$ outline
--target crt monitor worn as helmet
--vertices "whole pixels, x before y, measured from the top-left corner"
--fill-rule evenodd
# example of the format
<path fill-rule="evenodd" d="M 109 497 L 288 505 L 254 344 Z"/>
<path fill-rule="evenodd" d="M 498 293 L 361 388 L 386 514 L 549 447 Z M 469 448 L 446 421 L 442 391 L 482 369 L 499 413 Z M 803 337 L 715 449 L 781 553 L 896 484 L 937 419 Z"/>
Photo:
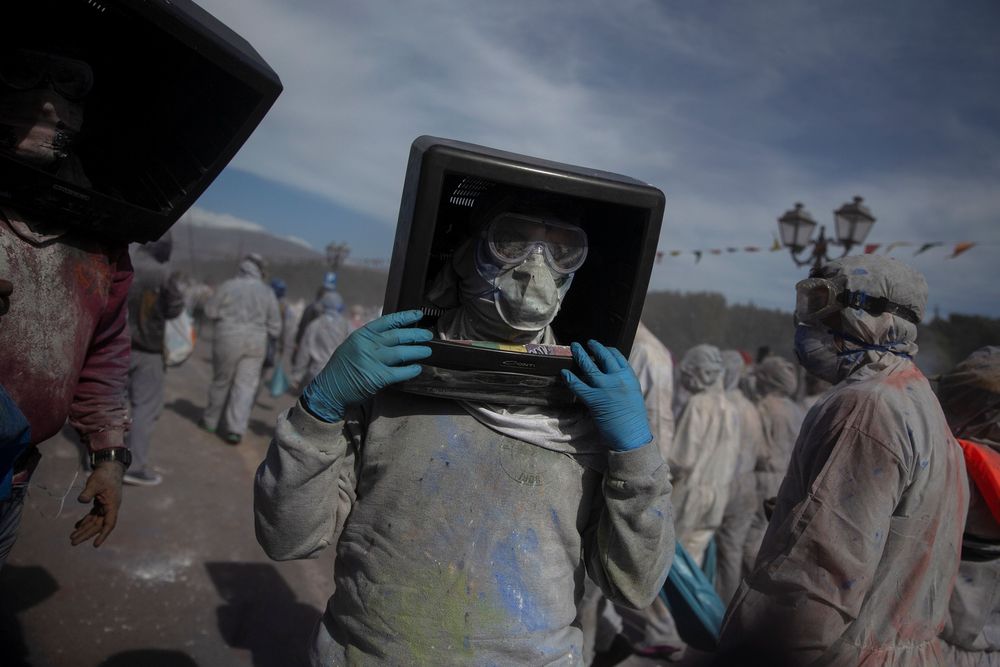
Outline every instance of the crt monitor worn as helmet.
<path fill-rule="evenodd" d="M 82 122 L 57 136 L 57 163 L 40 165 L 9 149 L 24 129 L 9 119 L 0 119 L 0 202 L 36 219 L 85 230 L 89 234 L 122 241 L 148 242 L 157 239 L 194 203 L 255 129 L 282 89 L 277 75 L 247 42 L 190 0 L 6 0 L 2 12 L 4 24 L 16 28 L 5 32 L 0 49 L 0 95 L 6 106 L 29 98 L 32 86 L 46 86 L 82 111 Z"/>

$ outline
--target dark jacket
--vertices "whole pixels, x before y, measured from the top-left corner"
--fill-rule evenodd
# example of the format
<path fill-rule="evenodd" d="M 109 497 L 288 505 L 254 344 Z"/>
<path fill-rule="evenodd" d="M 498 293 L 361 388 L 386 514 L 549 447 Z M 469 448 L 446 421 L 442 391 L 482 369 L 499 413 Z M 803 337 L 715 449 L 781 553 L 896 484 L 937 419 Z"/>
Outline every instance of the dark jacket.
<path fill-rule="evenodd" d="M 128 295 L 128 317 L 131 334 L 132 348 L 147 352 L 162 353 L 163 345 L 165 322 L 180 315 L 184 307 L 183 295 L 176 281 L 171 277 L 170 270 L 166 262 L 162 262 L 145 246 L 136 246 L 132 253 L 132 262 L 134 270 L 134 279 Z"/>

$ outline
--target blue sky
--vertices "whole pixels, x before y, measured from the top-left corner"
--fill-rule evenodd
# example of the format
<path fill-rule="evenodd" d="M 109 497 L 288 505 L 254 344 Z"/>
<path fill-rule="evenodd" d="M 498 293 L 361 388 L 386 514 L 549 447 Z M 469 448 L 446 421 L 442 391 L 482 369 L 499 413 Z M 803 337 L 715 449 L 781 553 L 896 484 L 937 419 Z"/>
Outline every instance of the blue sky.
<path fill-rule="evenodd" d="M 432 134 L 626 174 L 657 186 L 668 196 L 660 250 L 769 245 L 781 213 L 801 200 L 820 223 L 832 228 L 832 210 L 861 194 L 877 218 L 870 243 L 976 241 L 983 244 L 954 260 L 941 248 L 914 258 L 906 247 L 893 252 L 926 274 L 931 287 L 930 305 L 942 311 L 1000 315 L 1000 35 L 1000 5 L 991 1 L 797 2 L 521 1 L 478 3 L 438 0 L 417 3 L 310 0 L 201 0 L 200 4 L 246 37 L 281 75 L 286 90 L 249 143 L 198 203 L 195 214 L 226 214 L 323 247 L 329 240 L 346 240 L 358 257 L 389 257 L 409 143 L 420 134 Z M 733 301 L 790 309 L 793 283 L 805 274 L 782 252 L 707 256 L 696 266 L 690 254 L 665 261 L 654 269 L 652 288 L 720 291 Z"/>

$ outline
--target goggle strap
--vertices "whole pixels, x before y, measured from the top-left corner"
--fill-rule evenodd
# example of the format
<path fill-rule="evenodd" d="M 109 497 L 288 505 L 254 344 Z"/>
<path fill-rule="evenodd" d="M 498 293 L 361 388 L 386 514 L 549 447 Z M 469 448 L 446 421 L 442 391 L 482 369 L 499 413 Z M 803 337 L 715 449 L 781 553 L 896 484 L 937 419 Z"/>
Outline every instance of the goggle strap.
<path fill-rule="evenodd" d="M 863 292 L 853 292 L 845 290 L 840 297 L 840 301 L 845 307 L 858 308 L 874 315 L 879 315 L 887 312 L 901 317 L 915 324 L 919 324 L 920 320 L 915 311 L 908 307 L 889 300 L 885 297 L 873 297 Z"/>

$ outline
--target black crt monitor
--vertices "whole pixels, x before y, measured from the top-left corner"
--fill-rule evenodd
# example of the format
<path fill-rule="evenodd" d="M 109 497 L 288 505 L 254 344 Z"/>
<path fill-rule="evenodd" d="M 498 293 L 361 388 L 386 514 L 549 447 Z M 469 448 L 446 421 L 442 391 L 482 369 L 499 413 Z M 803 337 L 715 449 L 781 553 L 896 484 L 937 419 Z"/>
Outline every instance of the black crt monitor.
<path fill-rule="evenodd" d="M 0 46 L 0 113 L 6 111 L 8 120 L 0 119 L 0 142 L 9 150 L 0 150 L 0 206 L 8 206 L 33 218 L 80 229 L 91 235 L 126 242 L 144 242 L 158 239 L 192 204 L 234 156 L 263 118 L 283 88 L 277 76 L 250 44 L 190 0 L 7 0 L 0 11 L 0 19 L 9 27 Z M 26 131 L 9 120 L 12 107 L 28 97 L 33 84 L 68 90 L 82 108 L 82 125 L 60 164 L 41 167 L 20 159 L 8 149 Z M 64 65 L 66 59 L 85 62 L 92 69 L 92 83 L 85 92 Z"/>
<path fill-rule="evenodd" d="M 656 251 L 666 198 L 659 189 L 622 175 L 535 158 L 448 139 L 422 135 L 412 143 L 405 179 L 383 311 L 387 313 L 419 308 L 426 314 L 420 325 L 433 329 L 442 311 L 427 299 L 428 289 L 457 247 L 469 237 L 477 211 L 496 191 L 543 194 L 548 200 L 564 201 L 572 209 L 588 237 L 588 258 L 577 272 L 552 326 L 557 342 L 562 345 L 594 339 L 629 355 L 643 306 Z M 436 341 L 432 342 L 433 355 L 423 363 L 423 374 L 400 388 L 417 393 L 520 404 L 546 405 L 573 402 L 558 373 L 573 366 L 572 357 L 511 351 Z"/>

